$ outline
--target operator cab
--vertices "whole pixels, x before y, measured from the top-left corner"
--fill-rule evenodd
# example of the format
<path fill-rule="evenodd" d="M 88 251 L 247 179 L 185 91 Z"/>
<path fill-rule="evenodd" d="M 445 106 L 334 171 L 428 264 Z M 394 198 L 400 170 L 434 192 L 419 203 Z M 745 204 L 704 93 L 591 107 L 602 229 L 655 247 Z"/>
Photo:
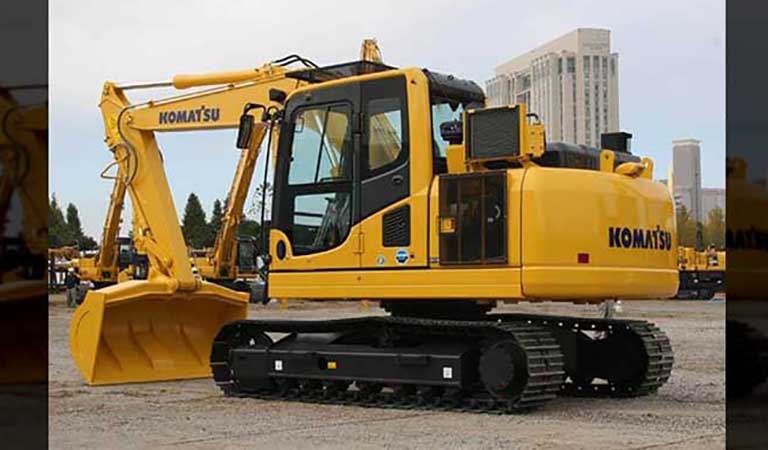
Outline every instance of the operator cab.
<path fill-rule="evenodd" d="M 131 237 L 117 237 L 118 257 L 118 271 L 122 271 L 130 267 L 132 270 L 132 279 L 137 280 L 147 279 L 148 275 L 149 263 L 148 256 L 144 254 L 139 254 L 136 250 Z"/>
<path fill-rule="evenodd" d="M 387 247 L 409 247 L 411 233 L 425 234 L 411 227 L 411 208 L 426 207 L 426 199 L 420 199 L 418 205 L 409 200 L 415 190 L 428 188 L 434 176 L 447 172 L 446 151 L 448 143 L 439 133 L 442 122 L 459 119 L 466 109 L 483 107 L 485 99 L 482 89 L 473 82 L 427 70 L 399 69 L 381 64 L 361 61 L 292 72 L 287 76 L 313 84 L 327 82 L 327 86 L 311 86 L 293 93 L 287 101 L 281 116 L 272 224 L 289 239 L 277 241 L 275 256 L 281 261 L 289 253 L 293 256 L 320 254 L 342 246 L 356 226 L 381 214 L 385 224 L 381 232 L 385 235 L 375 244 Z M 360 258 L 352 254 L 331 263 L 339 268 L 355 267 Z M 420 265 L 426 265 L 426 247 L 419 251 Z M 411 116 L 420 107 L 429 108 L 430 114 Z M 248 143 L 242 136 L 238 139 L 239 147 Z M 394 205 L 403 203 L 402 207 L 392 211 L 386 211 Z M 338 83 L 334 81 L 353 77 L 354 81 Z M 425 116 L 431 123 L 424 123 Z"/>
<path fill-rule="evenodd" d="M 133 254 L 134 252 L 132 240 L 130 237 L 117 237 L 118 257 L 118 269 L 123 270 L 130 266 L 133 261 Z"/>
<path fill-rule="evenodd" d="M 257 253 L 256 238 L 251 236 L 239 236 L 237 239 L 237 265 L 239 274 L 251 274 L 257 272 Z"/>

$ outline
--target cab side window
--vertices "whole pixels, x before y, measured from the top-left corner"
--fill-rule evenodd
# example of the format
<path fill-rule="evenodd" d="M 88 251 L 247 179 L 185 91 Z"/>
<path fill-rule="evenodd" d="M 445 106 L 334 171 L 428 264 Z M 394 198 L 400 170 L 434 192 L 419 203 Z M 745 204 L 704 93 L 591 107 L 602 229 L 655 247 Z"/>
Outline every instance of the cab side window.
<path fill-rule="evenodd" d="M 379 98 L 368 101 L 368 151 L 367 170 L 370 175 L 382 171 L 400 161 L 403 154 L 403 123 L 401 99 L 396 97 L 393 98 Z"/>

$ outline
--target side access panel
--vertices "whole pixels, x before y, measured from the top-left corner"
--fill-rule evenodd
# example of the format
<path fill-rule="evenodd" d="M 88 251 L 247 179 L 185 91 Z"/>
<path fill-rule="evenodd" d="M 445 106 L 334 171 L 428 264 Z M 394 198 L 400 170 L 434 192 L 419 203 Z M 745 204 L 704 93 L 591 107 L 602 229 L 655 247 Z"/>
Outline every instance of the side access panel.
<path fill-rule="evenodd" d="M 521 189 L 524 173 L 522 168 L 463 175 L 441 175 L 434 183 L 430 198 L 430 266 L 441 270 L 458 269 L 465 270 L 465 266 L 496 268 L 519 268 L 521 247 L 520 232 L 521 208 Z"/>

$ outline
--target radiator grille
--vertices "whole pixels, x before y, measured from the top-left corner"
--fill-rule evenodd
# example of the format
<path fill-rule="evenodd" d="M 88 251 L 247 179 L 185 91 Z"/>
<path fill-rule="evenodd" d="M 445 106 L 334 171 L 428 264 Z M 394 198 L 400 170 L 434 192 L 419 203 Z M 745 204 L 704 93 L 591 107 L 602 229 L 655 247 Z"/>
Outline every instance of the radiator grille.
<path fill-rule="evenodd" d="M 468 143 L 468 154 L 470 159 L 494 159 L 520 155 L 520 138 L 519 107 L 508 108 L 503 106 L 502 108 L 491 108 L 480 110 L 468 115 L 467 139 Z"/>

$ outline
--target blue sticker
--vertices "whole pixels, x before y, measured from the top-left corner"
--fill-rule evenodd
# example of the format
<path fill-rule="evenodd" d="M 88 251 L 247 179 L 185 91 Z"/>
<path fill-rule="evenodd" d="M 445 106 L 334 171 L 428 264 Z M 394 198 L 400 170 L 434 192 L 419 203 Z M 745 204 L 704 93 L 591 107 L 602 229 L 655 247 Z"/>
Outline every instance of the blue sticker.
<path fill-rule="evenodd" d="M 408 261 L 409 257 L 409 253 L 407 249 L 403 248 L 401 248 L 397 250 L 395 255 L 395 259 L 398 264 L 404 264 Z"/>

